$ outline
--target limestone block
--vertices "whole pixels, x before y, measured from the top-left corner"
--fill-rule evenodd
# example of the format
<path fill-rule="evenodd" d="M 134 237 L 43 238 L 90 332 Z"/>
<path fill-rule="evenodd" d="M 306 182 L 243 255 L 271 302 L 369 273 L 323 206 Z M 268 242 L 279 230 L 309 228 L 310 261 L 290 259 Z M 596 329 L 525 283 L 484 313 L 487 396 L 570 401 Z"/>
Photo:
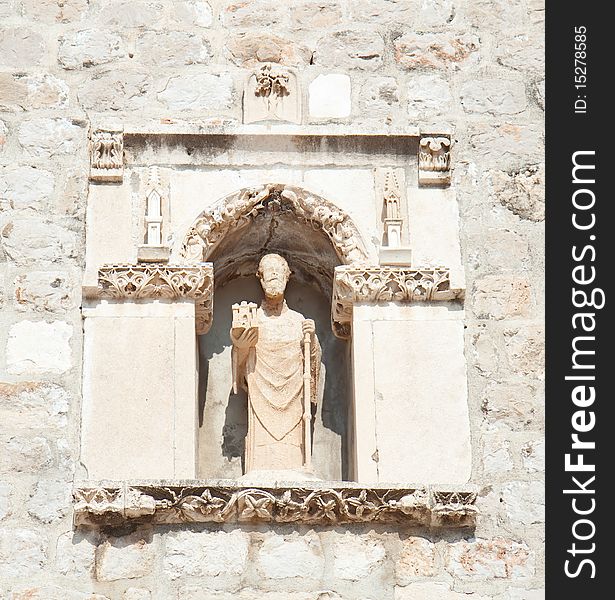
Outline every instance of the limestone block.
<path fill-rule="evenodd" d="M 411 583 L 418 578 L 433 577 L 437 574 L 435 547 L 434 544 L 427 539 L 422 537 L 411 536 L 402 539 L 402 550 L 395 564 L 396 581 L 397 585 L 405 586 Z"/>
<path fill-rule="evenodd" d="M 502 596 L 498 596 L 496 600 L 545 600 L 545 589 L 535 589 L 529 590 L 514 588 L 516 589 L 508 589 Z"/>
<path fill-rule="evenodd" d="M 221 580 L 221 585 L 229 578 L 237 579 L 245 570 L 249 546 L 249 534 L 238 529 L 229 532 L 223 531 L 212 532 L 208 531 L 194 532 L 188 530 L 174 531 L 166 537 L 166 552 L 164 556 L 164 571 L 173 580 L 188 576 L 204 577 Z"/>
<path fill-rule="evenodd" d="M 516 481 L 504 485 L 502 495 L 507 516 L 514 525 L 528 525 L 544 523 L 545 517 L 545 494 L 544 483 L 535 481 L 534 482 Z"/>
<path fill-rule="evenodd" d="M 382 569 L 386 553 L 384 545 L 378 540 L 368 536 L 358 537 L 347 532 L 337 537 L 333 544 L 333 575 L 337 578 L 352 581 L 359 581 Z"/>
<path fill-rule="evenodd" d="M 249 28 L 272 28 L 282 24 L 286 18 L 286 8 L 278 3 L 271 0 L 260 1 L 252 0 L 248 0 L 244 2 L 228 4 L 221 12 L 221 18 L 222 22 L 226 27 Z"/>
<path fill-rule="evenodd" d="M 131 587 L 126 590 L 123 595 L 123 600 L 150 600 L 151 596 L 151 592 L 149 590 L 141 588 L 137 588 Z"/>
<path fill-rule="evenodd" d="M 112 110 L 121 110 L 128 111 L 140 109 L 150 101 L 148 94 L 152 88 L 152 76 L 147 72 L 124 69 L 120 70 L 100 71 L 92 74 L 80 87 L 79 99 L 84 108 L 101 112 Z"/>
<path fill-rule="evenodd" d="M 483 455 L 483 465 L 484 473 L 490 476 L 506 474 L 513 469 L 513 465 L 512 456 L 510 450 L 510 443 L 507 441 L 503 441 L 496 437 L 491 436 L 485 440 Z"/>
<path fill-rule="evenodd" d="M 45 551 L 45 539 L 40 530 L 4 528 L 0 528 L 0 577 L 7 580 L 31 577 L 39 574 L 45 565 L 47 559 Z"/>
<path fill-rule="evenodd" d="M 152 572 L 158 550 L 158 546 L 150 528 L 144 528 L 125 536 L 119 537 L 108 536 L 98 548 L 96 554 L 95 576 L 98 581 L 115 581 L 125 579 L 131 579 L 145 576 Z"/>
<path fill-rule="evenodd" d="M 377 31 L 353 30 L 342 30 L 326 35 L 318 42 L 314 56 L 314 64 L 332 68 L 353 68 L 362 70 L 373 71 L 377 70 L 382 66 L 384 53 L 384 40 Z"/>
<path fill-rule="evenodd" d="M 536 222 L 543 221 L 545 214 L 545 178 L 544 167 L 540 165 L 526 167 L 518 171 L 507 172 L 493 171 L 491 175 L 494 196 L 502 205 L 521 218 Z"/>
<path fill-rule="evenodd" d="M 195 26 L 209 28 L 213 23 L 213 12 L 210 3 L 204 0 L 181 0 L 173 2 L 173 12 L 172 16 L 173 20 L 179 24 L 190 27 Z"/>
<path fill-rule="evenodd" d="M 378 77 L 374 76 L 367 79 L 361 88 L 360 99 L 360 105 L 365 110 L 365 114 L 371 117 L 388 118 L 392 119 L 398 110 L 400 93 L 397 81 L 394 77 Z"/>
<path fill-rule="evenodd" d="M 543 402 L 541 395 L 534 386 L 520 383 L 512 385 L 494 382 L 489 382 L 481 396 L 481 405 L 483 413 L 492 425 L 505 426 L 515 431 L 533 428 L 540 424 L 540 415 Z"/>
<path fill-rule="evenodd" d="M 71 507 L 72 493 L 71 485 L 65 481 L 61 480 L 39 480 L 36 485 L 33 493 L 30 497 L 27 503 L 28 513 L 43 523 L 50 523 L 62 518 L 67 515 Z"/>
<path fill-rule="evenodd" d="M 15 278 L 14 291 L 18 310 L 23 311 L 50 312 L 64 312 L 79 305 L 78 289 L 68 271 L 31 271 L 19 275 Z"/>
<path fill-rule="evenodd" d="M 458 16 L 460 20 L 471 24 L 483 30 L 490 30 L 499 32 L 505 31 L 513 24 L 518 28 L 522 30 L 527 20 L 527 13 L 522 0 L 472 0 L 474 1 L 458 6 Z"/>
<path fill-rule="evenodd" d="M 517 231 L 487 228 L 479 234 L 469 236 L 468 263 L 469 267 L 476 271 L 482 272 L 487 271 L 500 273 L 514 270 L 519 271 L 527 269 L 530 250 L 527 239 Z"/>
<path fill-rule="evenodd" d="M 450 544 L 448 550 L 448 570 L 454 576 L 463 579 L 481 580 L 502 578 L 518 580 L 533 576 L 535 569 L 535 559 L 534 554 L 525 543 L 520 543 L 506 539 L 497 537 L 490 540 L 473 539 Z"/>
<path fill-rule="evenodd" d="M 10 514 L 10 502 L 11 492 L 12 488 L 8 482 L 0 481 L 0 521 L 2 520 Z"/>
<path fill-rule="evenodd" d="M 16 209 L 42 212 L 49 208 L 49 202 L 54 190 L 54 177 L 52 173 L 46 170 L 29 166 L 6 167 L 0 170 L 0 210 Z"/>
<path fill-rule="evenodd" d="M 0 109 L 17 112 L 24 110 L 42 108 L 64 108 L 68 107 L 69 88 L 66 82 L 46 73 L 40 74 L 25 75 L 20 73 L 16 74 L 2 73 L 0 77 Z"/>
<path fill-rule="evenodd" d="M 34 382 L 21 382 L 16 384 L 6 383 L 0 383 L 0 429 L 9 432 L 14 432 L 23 429 L 29 431 L 40 429 L 62 429 L 67 423 L 67 414 L 70 404 L 70 394 L 60 386 L 53 384 Z"/>
<path fill-rule="evenodd" d="M 99 22 L 105 30 L 122 30 L 134 28 L 145 29 L 156 29 L 165 24 L 165 19 L 167 15 L 162 2 L 155 2 L 127 0 L 117 1 L 111 0 L 102 4 L 97 17 Z"/>
<path fill-rule="evenodd" d="M 58 54 L 58 61 L 62 67 L 69 70 L 109 63 L 126 55 L 123 41 L 119 35 L 104 29 L 90 29 L 80 31 L 61 37 Z"/>
<path fill-rule="evenodd" d="M 88 0 L 63 0 L 59 3 L 58 0 L 22 0 L 23 9 L 26 16 L 40 22 L 48 24 L 76 22 L 80 20 L 86 15 L 88 7 Z"/>
<path fill-rule="evenodd" d="M 308 65 L 312 57 L 312 52 L 308 47 L 301 44 L 296 41 L 274 35 L 264 34 L 253 32 L 244 32 L 230 35 L 225 46 L 232 62 L 237 65 L 247 67 L 256 65 L 260 62 L 273 62 L 291 66 Z"/>
<path fill-rule="evenodd" d="M 441 582 L 416 582 L 404 587 L 395 587 L 395 600 L 490 600 L 491 596 L 478 595 L 473 592 L 462 593 L 451 590 L 450 584 Z"/>
<path fill-rule="evenodd" d="M 3 68 L 31 68 L 42 63 L 45 56 L 46 48 L 45 42 L 42 36 L 38 33 L 32 30 L 25 28 L 8 28 L 0 30 L 0 66 Z"/>
<path fill-rule="evenodd" d="M 0 120 L 0 153 L 2 153 L 6 144 L 9 132 L 8 128 L 4 121 Z"/>
<path fill-rule="evenodd" d="M 301 536 L 287 537 L 279 535 L 273 535 L 265 539 L 258 552 L 256 560 L 259 573 L 266 578 L 281 579 L 297 577 L 317 579 L 321 578 L 324 568 L 324 556 L 319 537 L 313 532 L 309 532 Z"/>
<path fill-rule="evenodd" d="M 470 64 L 477 60 L 476 54 L 480 45 L 479 37 L 469 33 L 446 32 L 442 33 L 412 33 L 408 32 L 395 40 L 394 44 L 395 60 L 401 67 L 409 70 L 422 69 L 445 69 Z"/>
<path fill-rule="evenodd" d="M 545 358 L 544 327 L 534 325 L 521 328 L 512 328 L 505 331 L 504 336 L 506 351 L 509 363 L 512 369 L 518 373 L 527 376 L 533 376 L 542 379 L 544 378 L 544 360 Z"/>
<path fill-rule="evenodd" d="M 406 1 L 396 2 L 391 2 L 388 0 L 371 0 L 368 2 L 354 2 L 350 4 L 350 15 L 353 22 L 358 21 L 362 21 L 371 26 L 375 23 L 390 26 L 391 23 L 405 23 L 409 25 L 414 22 L 415 14 L 415 4 Z"/>
<path fill-rule="evenodd" d="M 60 586 L 50 585 L 44 585 L 39 587 L 22 587 L 18 590 L 14 590 L 9 600 L 114 600 L 106 596 L 94 593 L 71 590 L 67 589 L 65 585 Z"/>
<path fill-rule="evenodd" d="M 175 67 L 194 64 L 207 64 L 211 58 L 211 51 L 209 43 L 202 36 L 180 31 L 168 31 L 164 32 L 148 31 L 137 38 L 136 45 L 135 58 L 139 60 L 146 65 L 160 67 L 164 66 Z"/>
<path fill-rule="evenodd" d="M 342 17 L 342 7 L 340 2 L 336 0 L 326 0 L 316 3 L 309 1 L 300 2 L 290 9 L 291 22 L 293 26 L 298 27 L 302 29 L 308 22 L 311 29 L 325 28 L 335 25 L 341 21 Z"/>
<path fill-rule="evenodd" d="M 524 469 L 529 472 L 541 472 L 545 470 L 545 444 L 544 440 L 537 440 L 535 441 L 527 442 L 522 448 L 521 452 Z"/>
<path fill-rule="evenodd" d="M 528 72 L 538 74 L 544 73 L 545 57 L 544 36 L 542 27 L 539 31 L 539 35 L 529 36 L 522 33 L 511 38 L 507 37 L 500 38 L 495 50 L 495 54 L 497 58 L 497 62 L 503 66 L 508 67 L 523 72 Z"/>
<path fill-rule="evenodd" d="M 327 75 L 319 75 L 309 84 L 309 113 L 311 118 L 319 119 L 336 118 L 345 118 L 350 116 L 351 110 L 351 81 L 349 76 L 344 74 L 329 74 Z"/>
<path fill-rule="evenodd" d="M 11 472 L 23 473 L 40 472 L 45 470 L 53 464 L 53 454 L 48 440 L 40 436 L 30 437 L 32 438 L 14 436 L 3 442 L 3 452 L 0 456 L 0 472 L 4 473 Z"/>
<path fill-rule="evenodd" d="M 533 88 L 535 95 L 536 101 L 542 110 L 545 110 L 545 79 L 542 79 L 534 84 Z"/>
<path fill-rule="evenodd" d="M 208 73 L 201 74 L 178 75 L 166 80 L 159 88 L 157 98 L 171 111 L 186 110 L 213 111 L 218 113 L 222 110 L 231 108 L 234 95 L 234 85 L 232 77 L 226 74 L 216 75 Z"/>
<path fill-rule="evenodd" d="M 67 372 L 72 366 L 72 360 L 70 342 L 73 332 L 72 326 L 67 323 L 59 321 L 47 322 L 26 320 L 14 324 L 9 331 L 6 354 L 7 368 L 9 373 L 18 375 L 51 373 L 60 374 Z"/>
<path fill-rule="evenodd" d="M 407 90 L 409 118 L 414 121 L 425 120 L 431 117 L 439 115 L 449 115 L 453 104 L 453 99 L 449 83 L 445 78 L 434 74 L 413 74 L 409 80 Z"/>
<path fill-rule="evenodd" d="M 322 590 L 310 591 L 306 592 L 300 591 L 265 591 L 251 587 L 243 587 L 238 590 L 226 592 L 227 591 L 215 591 L 211 589 L 204 589 L 202 585 L 189 584 L 179 587 L 179 597 L 183 600 L 296 600 L 347 600 L 333 591 Z M 368 598 L 361 598 L 361 600 L 371 600 Z"/>
<path fill-rule="evenodd" d="M 491 275 L 474 281 L 474 291 L 471 295 L 474 315 L 479 319 L 492 319 L 496 320 L 509 319 L 515 317 L 524 317 L 528 315 L 530 307 L 530 288 L 528 280 L 523 277 L 504 275 Z"/>
<path fill-rule="evenodd" d="M 74 124 L 71 120 L 63 118 L 39 118 L 24 121 L 18 130 L 18 139 L 20 144 L 28 154 L 34 157 L 47 159 L 63 155 L 75 155 L 85 146 L 85 130 L 80 126 Z"/>
<path fill-rule="evenodd" d="M 453 0 L 421 0 L 420 7 L 420 11 L 418 15 L 418 24 L 423 27 L 436 27 L 451 23 L 455 15 L 455 4 Z"/>
<path fill-rule="evenodd" d="M 88 578 L 92 575 L 95 563 L 95 553 L 98 542 L 98 531 L 69 531 L 60 535 L 57 540 L 56 551 L 55 567 L 60 574 L 72 577 L 80 578 L 84 577 Z"/>
<path fill-rule="evenodd" d="M 520 81 L 497 79 L 471 80 L 461 87 L 460 96 L 462 106 L 468 112 L 496 115 L 509 115 L 521 113 L 527 106 L 527 101 L 524 82 Z"/>

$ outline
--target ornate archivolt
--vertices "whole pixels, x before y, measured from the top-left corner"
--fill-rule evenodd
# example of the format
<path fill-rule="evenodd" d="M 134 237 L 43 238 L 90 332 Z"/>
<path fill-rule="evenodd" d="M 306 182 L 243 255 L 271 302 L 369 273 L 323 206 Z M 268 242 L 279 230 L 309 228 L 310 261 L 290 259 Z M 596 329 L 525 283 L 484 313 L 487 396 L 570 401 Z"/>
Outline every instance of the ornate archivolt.
<path fill-rule="evenodd" d="M 98 286 L 90 295 L 97 298 L 126 299 L 178 299 L 185 298 L 195 300 L 197 334 L 207 333 L 211 325 L 213 310 L 213 267 L 210 263 L 197 266 L 177 266 L 150 263 L 135 265 L 105 265 L 98 270 Z"/>
<path fill-rule="evenodd" d="M 298 187 L 281 184 L 267 184 L 259 187 L 244 189 L 221 200 L 212 208 L 203 212 L 189 230 L 183 241 L 179 250 L 179 259 L 182 264 L 197 264 L 208 259 L 217 245 L 229 232 L 243 228 L 251 224 L 259 215 L 269 212 L 292 213 L 296 219 L 315 229 L 321 230 L 327 235 L 343 264 L 363 264 L 367 262 L 367 252 L 356 227 L 348 215 L 323 198 Z"/>
<path fill-rule="evenodd" d="M 132 519 L 160 524 L 170 524 L 192 522 L 266 522 L 323 524 L 393 522 L 433 527 L 446 526 L 468 527 L 474 525 L 477 513 L 475 491 L 438 489 L 430 487 L 419 488 L 362 487 L 355 485 L 336 487 L 317 487 L 307 483 L 299 487 L 242 487 L 235 485 L 178 485 L 125 483 L 117 485 L 88 485 L 74 489 L 74 525 L 120 524 Z"/>
<path fill-rule="evenodd" d="M 430 268 L 414 268 L 382 266 L 378 267 L 366 267 L 340 266 L 335 269 L 332 304 L 332 319 L 334 331 L 342 337 L 348 332 L 351 323 L 354 304 L 359 302 L 375 304 L 389 302 L 407 303 L 417 301 L 448 301 L 464 298 L 464 290 L 451 288 L 449 269 L 444 267 Z"/>

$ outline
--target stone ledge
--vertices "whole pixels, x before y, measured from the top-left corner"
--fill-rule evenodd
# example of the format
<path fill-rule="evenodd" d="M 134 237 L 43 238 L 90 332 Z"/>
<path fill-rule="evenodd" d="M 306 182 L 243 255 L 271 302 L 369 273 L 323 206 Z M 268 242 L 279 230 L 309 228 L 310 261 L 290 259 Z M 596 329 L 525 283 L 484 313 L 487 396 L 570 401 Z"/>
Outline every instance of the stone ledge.
<path fill-rule="evenodd" d="M 478 511 L 475 505 L 477 492 L 469 486 L 463 488 L 451 487 L 362 486 L 353 482 L 277 482 L 272 485 L 253 487 L 242 486 L 231 480 L 210 481 L 172 481 L 86 482 L 76 483 L 74 493 L 74 526 L 101 525 L 117 525 L 130 521 L 170 524 L 198 522 L 212 522 L 216 523 L 239 522 L 307 523 L 312 524 L 333 525 L 345 523 L 396 523 L 432 527 L 474 527 Z"/>

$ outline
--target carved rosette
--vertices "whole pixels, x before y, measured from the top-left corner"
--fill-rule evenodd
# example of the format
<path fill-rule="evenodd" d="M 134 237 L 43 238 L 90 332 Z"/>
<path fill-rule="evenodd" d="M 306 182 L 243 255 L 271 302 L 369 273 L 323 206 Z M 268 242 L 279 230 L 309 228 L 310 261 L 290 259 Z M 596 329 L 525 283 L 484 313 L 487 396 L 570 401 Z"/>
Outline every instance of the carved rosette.
<path fill-rule="evenodd" d="M 211 326 L 213 311 L 213 265 L 209 263 L 197 266 L 173 266 L 165 264 L 148 263 L 136 265 L 105 265 L 98 270 L 98 286 L 94 295 L 99 298 L 125 299 L 174 299 L 185 298 L 195 300 L 196 314 L 196 327 L 198 335 L 206 333 Z"/>
<path fill-rule="evenodd" d="M 334 333 L 343 338 L 345 332 L 350 332 L 354 304 L 359 302 L 376 304 L 391 302 L 408 303 L 418 301 L 448 301 L 464 298 L 464 290 L 450 288 L 450 271 L 445 267 L 431 268 L 412 268 L 383 266 L 360 268 L 349 266 L 340 266 L 335 269 L 332 304 L 332 319 Z"/>
<path fill-rule="evenodd" d="M 102 182 L 122 182 L 124 169 L 123 145 L 123 132 L 119 131 L 96 130 L 91 133 L 90 142 L 90 180 Z"/>
<path fill-rule="evenodd" d="M 450 184 L 451 170 L 451 158 L 450 151 L 452 144 L 450 136 L 431 136 L 425 135 L 420 137 L 419 142 L 418 158 L 419 168 L 419 185 L 446 185 Z"/>
<path fill-rule="evenodd" d="M 114 486 L 81 486 L 74 489 L 74 525 L 117 525 L 133 519 L 158 524 L 171 524 L 191 522 L 263 522 L 325 524 L 392 522 L 434 527 L 446 526 L 469 527 L 474 525 L 477 512 L 475 505 L 476 495 L 475 491 L 444 491 L 428 488 L 396 488 L 348 486 L 340 487 L 315 487 L 303 482 L 302 487 L 241 487 L 234 485 L 196 485 L 192 486 L 140 484 L 125 483 Z"/>
<path fill-rule="evenodd" d="M 261 214 L 268 212 L 292 212 L 297 219 L 313 228 L 322 230 L 330 240 L 342 262 L 346 264 L 364 264 L 367 260 L 367 255 L 359 233 L 348 215 L 326 200 L 301 188 L 279 184 L 268 184 L 260 187 L 245 189 L 222 200 L 211 209 L 201 214 L 188 232 L 179 251 L 179 259 L 184 264 L 197 264 L 207 259 L 218 244 L 230 231 L 247 227 Z"/>

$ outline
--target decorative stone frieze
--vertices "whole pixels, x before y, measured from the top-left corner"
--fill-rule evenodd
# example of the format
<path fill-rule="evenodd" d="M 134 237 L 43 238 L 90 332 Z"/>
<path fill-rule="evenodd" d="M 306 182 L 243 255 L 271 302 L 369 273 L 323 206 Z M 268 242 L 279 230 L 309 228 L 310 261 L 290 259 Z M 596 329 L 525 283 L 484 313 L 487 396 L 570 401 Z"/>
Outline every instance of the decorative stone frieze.
<path fill-rule="evenodd" d="M 177 266 L 149 263 L 136 265 L 106 265 L 98 269 L 98 286 L 90 295 L 98 298 L 129 299 L 194 299 L 196 308 L 196 327 L 197 335 L 206 333 L 211 326 L 213 311 L 213 264 L 206 264 L 195 266 Z"/>
<path fill-rule="evenodd" d="M 268 211 L 293 213 L 296 219 L 316 229 L 320 229 L 327 235 L 341 260 L 346 264 L 362 264 L 366 262 L 367 255 L 359 233 L 348 215 L 323 198 L 298 187 L 279 184 L 268 184 L 258 187 L 246 189 L 225 198 L 210 209 L 201 214 L 188 232 L 179 251 L 180 261 L 185 264 L 197 264 L 207 259 L 220 241 L 233 229 L 243 228 L 252 223 L 257 216 Z"/>
<path fill-rule="evenodd" d="M 90 141 L 90 180 L 101 182 L 122 182 L 124 169 L 124 154 L 123 131 L 95 130 L 91 132 Z"/>
<path fill-rule="evenodd" d="M 105 524 L 116 525 L 133 520 L 158 524 L 171 524 L 191 522 L 214 522 L 218 523 L 247 522 L 302 523 L 332 525 L 343 523 L 400 523 L 434 527 L 473 527 L 477 516 L 476 492 L 472 490 L 445 490 L 429 487 L 365 487 L 355 484 L 318 485 L 310 482 L 301 482 L 300 487 L 293 484 L 281 484 L 269 487 L 243 487 L 227 480 L 178 485 L 172 482 L 128 482 L 116 484 L 79 484 L 74 491 L 74 522 L 76 526 Z"/>
<path fill-rule="evenodd" d="M 332 305 L 332 319 L 335 331 L 344 332 L 352 321 L 353 305 L 358 302 L 371 303 L 397 302 L 406 303 L 417 301 L 446 301 L 462 299 L 466 290 L 451 288 L 450 271 L 446 267 L 428 268 L 412 268 L 383 266 L 367 267 L 339 266 L 335 270 Z"/>
<path fill-rule="evenodd" d="M 419 185 L 438 185 L 442 186 L 450 184 L 451 170 L 451 158 L 450 153 L 452 141 L 449 135 L 422 135 L 419 140 L 418 158 L 419 168 Z"/>
<path fill-rule="evenodd" d="M 243 123 L 251 123 L 265 120 L 284 121 L 301 124 L 301 93 L 296 74 L 289 69 L 273 63 L 265 63 L 255 72 L 248 79 L 245 87 L 243 99 Z"/>

